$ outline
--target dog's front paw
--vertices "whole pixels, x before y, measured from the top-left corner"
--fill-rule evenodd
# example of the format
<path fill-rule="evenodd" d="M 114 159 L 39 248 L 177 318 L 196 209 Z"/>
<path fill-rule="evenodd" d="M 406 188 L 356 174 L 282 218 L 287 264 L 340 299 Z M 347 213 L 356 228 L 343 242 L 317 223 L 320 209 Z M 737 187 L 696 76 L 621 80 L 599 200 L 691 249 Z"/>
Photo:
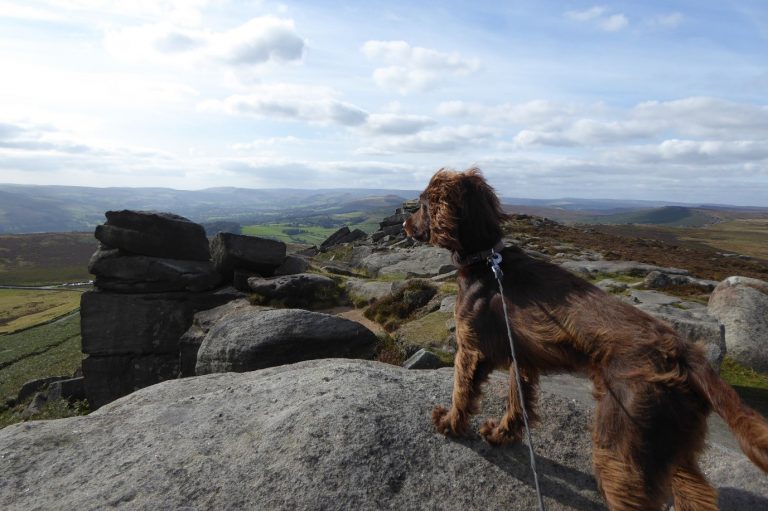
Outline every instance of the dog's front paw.
<path fill-rule="evenodd" d="M 447 436 L 460 436 L 463 432 L 463 430 L 449 410 L 442 406 L 436 406 L 433 410 L 432 415 L 432 419 L 436 429 L 440 433 Z"/>
<path fill-rule="evenodd" d="M 479 433 L 483 439 L 487 441 L 489 444 L 498 446 L 512 444 L 520 441 L 521 437 L 520 431 L 517 429 L 511 429 L 507 427 L 502 427 L 495 419 L 487 419 L 480 429 Z"/>

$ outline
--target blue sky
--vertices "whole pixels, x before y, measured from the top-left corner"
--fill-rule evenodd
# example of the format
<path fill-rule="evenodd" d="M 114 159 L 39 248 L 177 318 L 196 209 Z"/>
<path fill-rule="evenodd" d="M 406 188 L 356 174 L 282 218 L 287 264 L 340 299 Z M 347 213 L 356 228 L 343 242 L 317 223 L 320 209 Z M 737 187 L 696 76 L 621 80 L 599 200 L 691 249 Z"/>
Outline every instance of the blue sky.
<path fill-rule="evenodd" d="M 157 186 L 190 189 L 218 186 L 327 188 L 348 187 L 421 189 L 436 168 L 480 166 L 494 186 L 505 196 L 544 198 L 568 197 L 645 199 L 768 206 L 768 3 L 707 1 L 584 2 L 574 1 L 444 2 L 283 2 L 223 0 L 70 0 L 0 1 L 0 182 L 97 186 Z"/>

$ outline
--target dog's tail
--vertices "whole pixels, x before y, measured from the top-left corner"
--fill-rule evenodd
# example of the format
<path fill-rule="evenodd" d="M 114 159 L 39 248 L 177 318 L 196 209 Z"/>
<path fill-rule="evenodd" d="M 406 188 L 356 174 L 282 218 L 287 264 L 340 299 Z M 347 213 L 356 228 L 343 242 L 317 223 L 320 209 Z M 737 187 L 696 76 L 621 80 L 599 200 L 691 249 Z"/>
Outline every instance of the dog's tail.
<path fill-rule="evenodd" d="M 711 404 L 715 412 L 723 418 L 738 441 L 741 448 L 750 460 L 765 472 L 768 472 L 768 421 L 757 412 L 744 404 L 734 389 L 719 377 L 703 356 L 691 370 L 691 378 L 693 383 Z"/>

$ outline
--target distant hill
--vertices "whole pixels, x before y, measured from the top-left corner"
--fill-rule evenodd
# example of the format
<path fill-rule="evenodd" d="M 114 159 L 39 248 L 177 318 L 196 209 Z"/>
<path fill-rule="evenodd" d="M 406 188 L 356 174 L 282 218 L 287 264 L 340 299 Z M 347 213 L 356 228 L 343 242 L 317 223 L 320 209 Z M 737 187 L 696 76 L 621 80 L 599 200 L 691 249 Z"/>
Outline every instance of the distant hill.
<path fill-rule="evenodd" d="M 667 205 L 659 207 L 613 207 L 609 209 L 589 208 L 584 203 L 585 209 L 566 208 L 558 208 L 545 205 L 521 205 L 504 203 L 505 208 L 508 212 L 546 217 L 567 224 L 623 225 L 628 224 L 694 228 L 707 226 L 729 220 L 758 219 L 768 219 L 768 208 L 719 205 L 693 206 Z"/>
<path fill-rule="evenodd" d="M 722 217 L 710 212 L 700 209 L 678 206 L 667 206 L 659 208 L 635 211 L 585 218 L 585 223 L 613 224 L 629 224 L 652 225 L 679 227 L 701 227 L 721 221 Z"/>
<path fill-rule="evenodd" d="M 191 191 L 162 188 L 104 188 L 0 184 L 0 234 L 91 231 L 104 220 L 104 211 L 126 209 L 167 211 L 182 215 L 194 221 L 214 225 L 218 222 L 233 222 L 245 226 L 250 225 L 295 222 L 314 224 L 319 217 L 359 213 L 369 216 L 375 214 L 389 215 L 405 200 L 417 198 L 418 190 L 350 189 L 250 189 L 225 187 Z M 508 211 L 547 217 L 566 223 L 623 224 L 627 223 L 693 227 L 706 225 L 725 219 L 768 216 L 768 208 L 745 208 L 716 205 L 697 205 L 656 201 L 563 198 L 559 199 L 506 198 L 501 199 Z"/>
<path fill-rule="evenodd" d="M 92 231 L 97 224 L 104 223 L 104 211 L 126 209 L 167 211 L 182 215 L 198 222 L 234 221 L 245 225 L 319 214 L 333 214 L 386 209 L 393 210 L 405 200 L 415 198 L 419 192 L 409 190 L 335 189 L 321 190 L 216 188 L 194 191 L 159 188 L 105 188 L 17 185 L 0 184 L 0 234 L 46 232 Z"/>

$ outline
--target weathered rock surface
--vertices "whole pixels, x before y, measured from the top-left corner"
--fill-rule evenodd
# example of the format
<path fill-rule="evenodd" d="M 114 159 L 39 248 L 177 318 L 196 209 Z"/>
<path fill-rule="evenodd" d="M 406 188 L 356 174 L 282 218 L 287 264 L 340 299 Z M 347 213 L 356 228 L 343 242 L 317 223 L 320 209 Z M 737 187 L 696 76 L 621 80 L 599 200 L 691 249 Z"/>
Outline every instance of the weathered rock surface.
<path fill-rule="evenodd" d="M 403 275 L 409 277 L 428 277 L 451 271 L 453 267 L 450 253 L 446 250 L 438 247 L 423 245 L 425 246 L 417 246 L 403 250 L 391 250 L 375 252 L 362 259 L 361 266 L 373 275 Z"/>
<path fill-rule="evenodd" d="M 16 402 L 22 402 L 39 391 L 58 381 L 69 379 L 69 376 L 56 376 L 52 377 L 49 377 L 31 380 L 23 384 L 18 393 L 16 398 Z"/>
<path fill-rule="evenodd" d="M 278 276 L 283 275 L 288 275 L 304 273 L 309 269 L 309 262 L 304 258 L 293 255 L 288 255 L 280 266 L 275 270 L 274 275 Z"/>
<path fill-rule="evenodd" d="M 359 229 L 354 229 L 352 232 L 346 225 L 329 236 L 320 246 L 320 251 L 325 251 L 333 246 L 344 243 L 350 243 L 367 237 L 367 234 L 363 231 Z"/>
<path fill-rule="evenodd" d="M 671 275 L 686 275 L 689 273 L 687 270 L 675 268 L 661 267 L 654 265 L 632 261 L 619 261 L 599 260 L 595 261 L 571 260 L 560 263 L 560 266 L 574 273 L 587 275 L 600 273 L 629 275 L 637 277 L 645 277 L 649 272 L 656 271 Z"/>
<path fill-rule="evenodd" d="M 125 210 L 121 211 L 109 211 L 105 213 L 107 220 L 105 224 L 97 226 L 94 236 L 109 248 L 118 248 L 134 254 L 174 259 L 207 261 L 210 257 L 208 241 L 203 227 L 183 217 L 169 213 L 162 213 Z"/>
<path fill-rule="evenodd" d="M 82 351 L 90 356 L 83 361 L 86 394 L 93 409 L 135 390 L 167 379 L 176 378 L 179 373 L 179 339 L 188 329 L 196 312 L 216 307 L 243 295 L 229 289 L 217 292 L 197 293 L 166 293 L 124 294 L 94 291 L 84 293 L 81 299 L 81 317 Z"/>
<path fill-rule="evenodd" d="M 632 290 L 629 297 L 625 297 L 626 301 L 657 318 L 667 322 L 683 337 L 695 342 L 700 342 L 704 344 L 709 362 L 715 369 L 719 368 L 727 351 L 725 338 L 723 329 L 716 318 L 709 314 L 705 306 L 699 303 L 686 301 L 678 297 L 655 291 L 644 291 Z"/>
<path fill-rule="evenodd" d="M 82 352 L 93 355 L 110 355 L 164 353 L 178 353 L 178 340 L 190 326 L 195 313 L 221 305 L 243 295 L 233 292 L 209 293 L 169 293 L 121 294 L 98 291 L 84 292 L 81 301 Z"/>
<path fill-rule="evenodd" d="M 229 233 L 219 233 L 213 239 L 210 246 L 212 260 L 217 271 L 228 281 L 232 282 L 234 270 L 244 270 L 256 272 L 264 276 L 271 276 L 278 267 L 283 264 L 286 257 L 286 245 L 278 241 L 251 236 L 233 234 Z"/>
<path fill-rule="evenodd" d="M 437 369 L 443 365 L 438 357 L 434 354 L 424 349 L 420 349 L 403 363 L 403 367 L 406 369 Z"/>
<path fill-rule="evenodd" d="M 276 301 L 287 307 L 308 307 L 318 303 L 327 303 L 337 298 L 340 291 L 335 281 L 329 277 L 317 274 L 303 273 L 292 275 L 288 275 L 269 278 L 260 278 L 254 277 L 248 279 L 248 284 L 252 292 L 256 293 L 269 301 Z"/>
<path fill-rule="evenodd" d="M 49 385 L 48 394 L 48 399 L 54 401 L 59 399 L 76 400 L 82 400 L 86 399 L 84 379 L 81 375 L 80 377 L 70 378 L 54 382 Z"/>
<path fill-rule="evenodd" d="M 359 301 L 370 302 L 374 300 L 380 299 L 393 293 L 393 282 L 370 281 L 362 279 L 352 278 L 347 280 L 345 285 L 347 293 L 353 300 Z"/>
<path fill-rule="evenodd" d="M 219 321 L 233 313 L 244 310 L 261 310 L 266 308 L 252 305 L 246 298 L 234 300 L 215 308 L 198 312 L 194 316 L 192 324 L 179 340 L 179 355 L 180 377 L 195 376 L 195 368 L 197 361 L 197 356 L 200 346 L 209 330 Z"/>
<path fill-rule="evenodd" d="M 103 290 L 128 293 L 183 291 L 199 292 L 214 289 L 221 281 L 221 277 L 210 261 L 184 260 L 131 255 L 116 249 L 99 249 L 92 257 L 89 264 L 88 271 L 96 276 L 95 286 Z"/>
<path fill-rule="evenodd" d="M 445 297 L 441 301 L 439 311 L 442 312 L 446 312 L 453 313 L 455 308 L 457 297 L 456 295 L 450 295 Z"/>
<path fill-rule="evenodd" d="M 0 507 L 9 510 L 77 509 L 85 511 L 111 508 L 144 510 L 167 509 L 272 509 L 441 510 L 494 509 L 527 510 L 537 508 L 525 445 L 493 448 L 473 434 L 457 441 L 435 433 L 429 417 L 434 404 L 450 402 L 452 370 L 410 371 L 372 362 L 321 360 L 241 374 L 221 374 L 175 381 L 144 389 L 84 417 L 17 424 L 0 430 Z M 589 407 L 574 399 L 564 399 L 548 392 L 545 378 L 541 401 L 542 424 L 533 431 L 542 490 L 547 508 L 552 511 L 605 509 L 590 470 Z M 768 504 L 768 480 L 741 453 L 715 445 L 706 452 L 702 463 L 705 473 L 719 489 L 721 510 L 765 509 Z M 501 413 L 506 392 L 506 375 L 490 382 L 484 409 L 492 416 Z"/>
<path fill-rule="evenodd" d="M 665 273 L 657 270 L 653 270 L 645 276 L 644 283 L 645 287 L 652 289 L 663 289 L 672 286 L 683 286 L 685 285 L 698 287 L 704 292 L 710 292 L 717 286 L 718 282 L 716 281 L 695 278 L 687 275 L 677 275 Z"/>
<path fill-rule="evenodd" d="M 729 356 L 741 364 L 759 371 L 768 372 L 768 283 L 757 279 L 742 277 L 729 277 L 719 284 L 709 297 L 708 311 L 723 324 L 725 331 L 725 340 Z"/>
<path fill-rule="evenodd" d="M 360 324 L 340 317 L 298 309 L 276 309 L 257 311 L 245 309 L 234 312 L 215 324 L 206 335 L 198 352 L 196 371 L 198 375 L 219 372 L 243 372 L 307 360 L 331 357 L 358 358 L 371 358 L 378 340 L 375 334 Z"/>

